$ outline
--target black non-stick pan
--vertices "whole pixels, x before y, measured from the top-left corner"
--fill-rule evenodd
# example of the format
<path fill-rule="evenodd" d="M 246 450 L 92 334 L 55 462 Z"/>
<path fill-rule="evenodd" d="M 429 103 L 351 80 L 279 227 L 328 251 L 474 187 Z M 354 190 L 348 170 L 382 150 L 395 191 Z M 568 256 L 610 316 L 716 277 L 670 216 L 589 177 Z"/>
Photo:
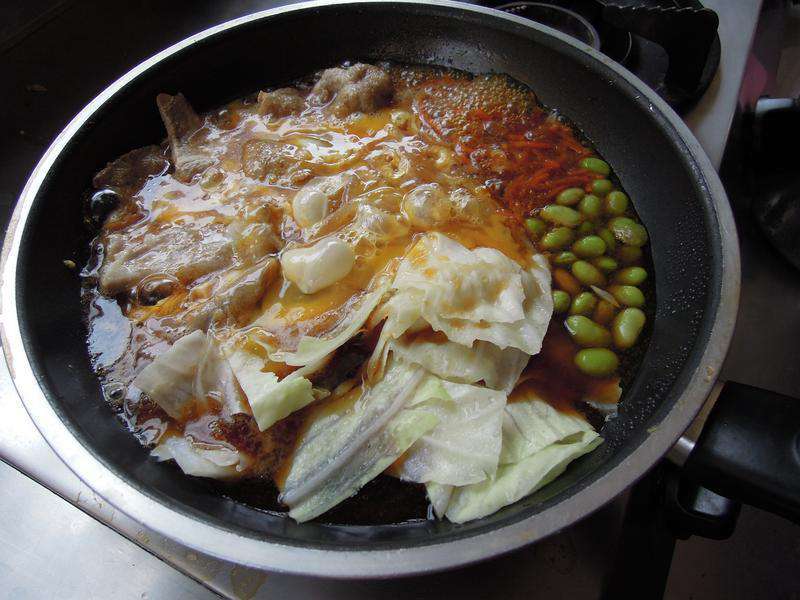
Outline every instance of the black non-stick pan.
<path fill-rule="evenodd" d="M 3 343 L 17 389 L 37 426 L 62 459 L 101 496 L 145 525 L 204 552 L 249 565 L 292 572 L 347 577 L 386 576 L 442 569 L 495 555 L 540 539 L 581 519 L 622 492 L 659 460 L 688 426 L 711 390 L 731 337 L 739 293 L 739 262 L 735 229 L 723 189 L 701 148 L 678 117 L 644 84 L 599 53 L 548 28 L 494 11 L 451 2 L 349 2 L 307 4 L 255 14 L 205 31 L 166 50 L 132 70 L 90 103 L 67 127 L 44 156 L 22 194 L 5 243 L 2 296 Z M 346 59 L 385 60 L 446 65 L 477 73 L 503 72 L 530 86 L 545 105 L 559 108 L 588 138 L 611 165 L 632 198 L 652 240 L 657 306 L 649 345 L 634 380 L 625 391 L 619 416 L 604 428 L 605 445 L 572 465 L 565 475 L 539 493 L 484 519 L 462 525 L 434 521 L 375 526 L 303 524 L 250 508 L 220 495 L 203 481 L 177 475 L 173 469 L 156 463 L 119 423 L 101 398 L 98 382 L 90 368 L 81 320 L 78 277 L 62 263 L 63 259 L 79 260 L 86 240 L 80 200 L 95 171 L 126 150 L 159 141 L 164 135 L 154 99 L 159 92 L 182 92 L 202 111 L 253 91 L 286 82 Z"/>

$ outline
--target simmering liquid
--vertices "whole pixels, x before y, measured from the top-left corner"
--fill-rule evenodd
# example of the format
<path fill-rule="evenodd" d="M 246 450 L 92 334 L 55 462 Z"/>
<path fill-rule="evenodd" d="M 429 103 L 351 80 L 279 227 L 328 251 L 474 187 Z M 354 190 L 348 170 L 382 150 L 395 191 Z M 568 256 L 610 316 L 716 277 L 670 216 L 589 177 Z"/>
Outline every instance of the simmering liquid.
<path fill-rule="evenodd" d="M 502 76 L 472 76 L 454 70 L 382 64 L 391 81 L 391 101 L 366 112 L 367 96 L 353 96 L 361 111 L 312 101 L 316 88 L 302 82 L 287 94 L 240 99 L 202 117 L 187 113 L 173 123 L 173 133 L 194 122 L 189 134 L 125 155 L 98 175 L 94 186 L 118 200 L 93 241 L 93 255 L 83 274 L 89 350 L 107 400 L 142 443 L 149 446 L 165 436 L 190 435 L 195 443 L 228 447 L 250 458 L 235 484 L 222 484 L 221 491 L 247 503 L 272 510 L 283 510 L 276 498 L 298 440 L 310 418 L 353 401 L 371 376 L 364 367 L 378 339 L 381 323 L 362 328 L 312 379 L 315 387 L 329 391 L 328 396 L 289 415 L 262 433 L 245 402 L 232 403 L 217 389 L 184 414 L 170 416 L 133 383 L 138 373 L 180 338 L 197 329 L 212 331 L 220 341 L 264 358 L 265 368 L 283 379 L 298 368 L 269 360 L 266 347 L 293 353 L 305 336 L 324 337 L 341 328 L 369 295 L 390 279 L 426 231 L 439 231 L 469 249 L 492 248 L 525 267 L 536 252 L 557 256 L 526 229 L 525 221 L 569 187 L 590 191 L 603 174 L 586 168 L 581 161 L 595 155 L 566 122 L 539 105 L 531 91 Z M 573 362 L 579 347 L 559 319 L 551 322 L 541 352 L 532 358 L 508 402 L 530 389 L 562 413 L 586 412 L 588 403 L 613 405 L 619 399 L 618 375 L 593 377 L 581 372 Z M 383 475 L 322 519 L 337 522 L 390 522 L 426 517 L 425 488 Z M 331 235 L 353 248 L 353 266 L 333 284 L 309 294 L 280 276 L 278 257 L 289 250 L 309 248 Z M 328 199 L 322 215 L 301 212 L 316 210 L 312 194 L 307 208 L 298 204 L 300 190 L 317 190 Z M 412 335 L 432 343 L 444 342 L 441 333 L 425 327 Z M 445 205 L 429 199 L 444 197 L 460 199 Z"/>

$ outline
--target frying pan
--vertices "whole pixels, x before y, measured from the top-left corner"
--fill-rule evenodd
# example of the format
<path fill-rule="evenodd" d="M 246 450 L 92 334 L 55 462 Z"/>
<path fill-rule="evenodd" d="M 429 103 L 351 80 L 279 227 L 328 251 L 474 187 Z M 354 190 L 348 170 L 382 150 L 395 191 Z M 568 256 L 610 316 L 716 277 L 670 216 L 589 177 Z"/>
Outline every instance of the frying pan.
<path fill-rule="evenodd" d="M 225 23 L 180 42 L 139 65 L 110 86 L 77 115 L 44 155 L 21 195 L 3 248 L 2 339 L 13 380 L 35 424 L 66 464 L 101 496 L 141 523 L 188 546 L 234 562 L 286 572 L 343 577 L 391 576 L 443 569 L 497 555 L 542 538 L 576 522 L 621 493 L 666 453 L 693 419 L 712 388 L 732 335 L 739 294 L 739 260 L 735 227 L 721 183 L 699 145 L 675 113 L 640 81 L 593 49 L 544 26 L 488 9 L 445 2 L 316 2 L 263 12 Z M 389 60 L 450 66 L 477 73 L 493 71 L 507 74 L 530 86 L 545 105 L 558 108 L 587 136 L 612 167 L 631 196 L 651 236 L 657 303 L 651 338 L 635 378 L 625 391 L 619 415 L 602 430 L 607 443 L 572 465 L 564 475 L 542 491 L 488 517 L 462 525 L 433 521 L 373 526 L 298 524 L 278 515 L 264 513 L 219 495 L 203 480 L 176 476 L 174 470 L 156 463 L 115 418 L 104 402 L 87 357 L 77 275 L 63 266 L 63 259 L 79 261 L 86 240 L 80 200 L 94 173 L 111 158 L 164 137 L 154 100 L 158 92 L 182 92 L 202 111 L 258 89 L 281 84 L 346 59 Z"/>

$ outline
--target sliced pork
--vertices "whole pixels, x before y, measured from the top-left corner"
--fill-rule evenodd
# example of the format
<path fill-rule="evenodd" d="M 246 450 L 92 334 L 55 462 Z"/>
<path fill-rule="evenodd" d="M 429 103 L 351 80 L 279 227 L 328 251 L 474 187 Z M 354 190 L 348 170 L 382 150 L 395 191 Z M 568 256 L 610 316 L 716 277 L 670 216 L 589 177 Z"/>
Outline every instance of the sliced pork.
<path fill-rule="evenodd" d="M 260 91 L 258 95 L 258 112 L 262 115 L 269 115 L 275 118 L 278 118 L 300 113 L 306 106 L 303 96 L 296 88 L 282 88 L 269 92 Z"/>
<path fill-rule="evenodd" d="M 380 68 L 362 63 L 358 63 L 352 66 L 344 68 L 334 68 L 325 70 L 313 88 L 310 98 L 312 102 L 318 105 L 328 104 L 327 110 L 338 117 L 345 117 L 356 112 L 370 113 L 388 104 L 392 96 L 393 88 L 390 76 Z"/>
<path fill-rule="evenodd" d="M 159 94 L 156 100 L 159 111 L 167 132 L 176 178 L 187 182 L 193 175 L 202 171 L 214 162 L 213 154 L 203 147 L 198 140 L 193 139 L 194 134 L 202 127 L 203 122 L 182 94 L 171 96 L 167 94 Z"/>
<path fill-rule="evenodd" d="M 152 232 L 146 228 L 136 230 L 134 234 L 127 232 L 109 234 L 105 249 L 105 260 L 100 270 L 100 286 L 105 294 L 115 294 L 128 290 L 146 277 L 157 274 L 170 275 L 185 283 L 191 282 L 202 276 L 225 267 L 231 262 L 233 255 L 232 245 L 221 226 L 211 226 L 201 227 L 195 224 L 166 226 L 158 231 Z"/>

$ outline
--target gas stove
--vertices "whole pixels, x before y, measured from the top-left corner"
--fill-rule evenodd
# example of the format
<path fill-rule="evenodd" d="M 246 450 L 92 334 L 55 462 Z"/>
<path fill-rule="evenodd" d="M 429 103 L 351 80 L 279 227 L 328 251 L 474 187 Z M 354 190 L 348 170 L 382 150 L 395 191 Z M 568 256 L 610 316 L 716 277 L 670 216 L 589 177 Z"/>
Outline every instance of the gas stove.
<path fill-rule="evenodd" d="M 482 4 L 542 23 L 570 35 L 599 50 L 615 61 L 625 66 L 656 91 L 679 112 L 688 111 L 707 90 L 717 71 L 720 61 L 720 40 L 717 32 L 719 21 L 717 13 L 694 0 L 547 0 L 543 2 L 516 1 L 507 3 L 486 2 Z"/>
<path fill-rule="evenodd" d="M 796 567 L 798 548 L 780 519 L 745 508 L 733 539 L 723 543 L 696 538 L 676 544 L 661 525 L 641 521 L 662 519 L 663 482 L 672 475 L 666 462 L 636 488 L 581 523 L 537 545 L 482 564 L 437 575 L 382 582 L 336 582 L 258 572 L 191 551 L 141 526 L 105 503 L 74 476 L 52 452 L 31 423 L 12 387 L 4 362 L 0 365 L 0 399 L 4 416 L 0 430 L 0 485 L 11 492 L 0 497 L 0 571 L 4 580 L 14 582 L 21 596 L 80 596 L 102 588 L 102 596 L 192 598 L 221 596 L 243 598 L 291 597 L 336 598 L 415 598 L 457 594 L 465 598 L 564 596 L 579 598 L 617 597 L 629 588 L 671 597 L 759 597 L 765 581 L 800 587 Z M 0 215 L 4 225 L 27 175 L 52 138 L 90 98 L 127 69 L 167 45 L 215 23 L 284 3 L 261 0 L 161 2 L 142 0 L 125 8 L 111 3 L 33 0 L 9 3 L 9 25 L 0 28 L 0 73 L 9 88 L 1 102 L 6 143 L 0 150 Z M 548 2 L 494 2 L 492 6 L 554 26 L 594 46 L 638 75 L 678 109 L 716 166 L 721 166 L 760 8 L 760 0 L 649 1 L 552 0 Z M 800 279 L 744 220 L 740 221 L 744 274 L 740 326 L 723 376 L 790 394 L 800 392 L 800 375 L 790 361 L 791 331 L 798 332 L 798 317 L 782 329 L 763 319 L 765 305 L 795 314 L 800 292 Z M 766 335 L 773 360 L 753 359 Z M 748 208 L 729 188 L 736 213 L 744 215 Z M 638 554 L 638 564 L 619 565 Z M 735 183 L 735 167 L 725 181 Z M 20 536 L 36 543 L 20 545 Z M 764 559 L 750 558 L 763 549 Z"/>

